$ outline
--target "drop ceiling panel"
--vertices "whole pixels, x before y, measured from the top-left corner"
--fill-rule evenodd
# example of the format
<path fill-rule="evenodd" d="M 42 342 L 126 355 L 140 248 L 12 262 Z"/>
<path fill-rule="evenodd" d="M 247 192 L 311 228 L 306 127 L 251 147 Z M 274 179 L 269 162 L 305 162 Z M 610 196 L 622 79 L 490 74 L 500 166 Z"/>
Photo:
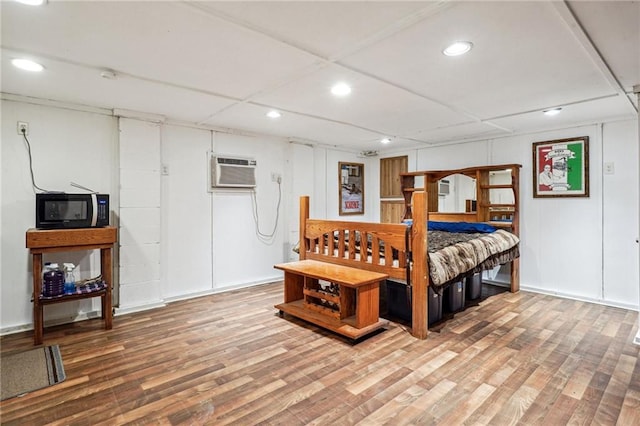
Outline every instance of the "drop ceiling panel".
<path fill-rule="evenodd" d="M 305 77 L 295 81 L 270 93 L 254 98 L 254 102 L 292 111 L 303 111 L 311 115 L 329 118 L 337 121 L 353 123 L 384 135 L 401 135 L 426 129 L 468 121 L 467 117 L 437 103 L 385 83 L 334 65 L 330 65 Z M 348 83 L 352 88 L 351 94 L 342 98 L 333 96 L 330 92 L 331 86 L 340 81 Z"/>
<path fill-rule="evenodd" d="M 248 104 L 239 104 L 230 108 L 210 119 L 205 123 L 214 126 L 237 128 L 243 130 L 288 138 L 295 134 L 294 140 L 319 142 L 324 144 L 347 147 L 353 149 L 362 149 L 374 142 L 378 145 L 379 134 L 348 125 L 321 120 L 306 116 L 285 112 L 279 119 L 270 119 L 264 115 L 270 110 L 260 106 Z"/>
<path fill-rule="evenodd" d="M 324 2 L 320 1 L 310 2 L 252 2 L 229 1 L 225 2 L 205 2 L 198 4 L 204 9 L 261 30 L 302 48 L 327 58 L 331 57 L 347 50 L 392 24 L 426 7 L 432 6 L 430 2 L 389 2 Z"/>
<path fill-rule="evenodd" d="M 511 133 L 507 130 L 503 130 L 482 122 L 468 122 L 462 124 L 427 130 L 406 135 L 413 139 L 422 141 L 429 144 L 433 144 L 457 141 L 473 138 L 483 138 L 505 136 Z"/>
<path fill-rule="evenodd" d="M 633 86 L 640 83 L 640 1 L 571 1 L 569 4 L 579 22 L 588 33 L 590 38 L 597 47 L 600 53 L 606 61 L 626 91 L 631 91 Z"/>
<path fill-rule="evenodd" d="M 606 121 L 612 119 L 634 119 L 635 115 L 630 113 L 629 102 L 624 96 L 620 95 L 594 101 L 565 106 L 559 115 L 553 116 L 546 116 L 540 112 L 534 112 L 493 120 L 491 122 L 498 125 L 510 128 L 518 133 L 548 129 L 568 127 L 574 125 L 587 124 Z"/>
<path fill-rule="evenodd" d="M 603 77 L 552 6 L 546 2 L 455 2 L 453 6 L 400 33 L 345 59 L 344 64 L 360 70 L 370 70 L 377 75 L 484 118 L 533 109 L 615 93 Z M 446 57 L 440 51 L 455 40 L 468 40 L 474 43 L 474 49 L 466 55 L 458 57 Z"/>
<path fill-rule="evenodd" d="M 2 92 L 17 94 L 112 109 L 125 109 L 167 116 L 174 119 L 194 122 L 233 103 L 234 101 L 198 92 L 185 90 L 161 84 L 140 80 L 124 75 L 117 75 L 115 79 L 103 79 L 97 70 L 90 69 L 52 60 L 43 61 L 47 70 L 45 74 L 27 74 L 11 66 L 9 58 L 13 56 L 12 52 L 2 49 Z"/>
<path fill-rule="evenodd" d="M 313 64 L 316 58 L 284 44 L 203 13 L 178 2 L 50 2 L 45 7 L 35 8 L 2 1 L 2 46 L 30 53 L 46 52 L 48 57 L 57 57 L 89 66 L 110 68 L 135 75 L 237 97 L 244 97 L 280 81 L 290 73 Z"/>

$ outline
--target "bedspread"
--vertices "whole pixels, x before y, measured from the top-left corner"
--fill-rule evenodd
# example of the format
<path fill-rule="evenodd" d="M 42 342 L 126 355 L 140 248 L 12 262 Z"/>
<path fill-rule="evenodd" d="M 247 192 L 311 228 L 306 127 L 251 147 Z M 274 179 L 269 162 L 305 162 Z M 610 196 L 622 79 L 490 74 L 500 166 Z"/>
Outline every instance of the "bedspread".
<path fill-rule="evenodd" d="M 455 281 L 468 274 L 478 272 L 512 260 L 519 256 L 518 244 L 519 240 L 517 236 L 504 230 L 497 230 L 496 232 L 485 234 L 464 234 L 430 231 L 428 236 L 429 246 L 429 272 L 431 279 L 431 284 L 439 286 Z"/>

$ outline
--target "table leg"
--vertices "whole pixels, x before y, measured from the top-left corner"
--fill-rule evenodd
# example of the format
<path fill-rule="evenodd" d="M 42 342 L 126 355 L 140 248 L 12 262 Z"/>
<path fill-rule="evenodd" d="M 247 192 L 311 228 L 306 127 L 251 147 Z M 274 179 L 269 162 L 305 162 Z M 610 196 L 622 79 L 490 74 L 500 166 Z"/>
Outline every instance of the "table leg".
<path fill-rule="evenodd" d="M 112 329 L 112 256 L 112 248 L 105 248 L 100 250 L 101 254 L 101 272 L 105 281 L 107 286 L 105 295 L 101 299 L 102 318 L 105 320 L 105 329 L 107 330 Z"/>
<path fill-rule="evenodd" d="M 42 290 L 42 254 L 33 254 L 32 257 L 33 263 L 32 267 L 33 271 L 33 307 L 34 345 L 40 345 L 43 341 L 43 307 L 40 303 L 40 297 Z"/>

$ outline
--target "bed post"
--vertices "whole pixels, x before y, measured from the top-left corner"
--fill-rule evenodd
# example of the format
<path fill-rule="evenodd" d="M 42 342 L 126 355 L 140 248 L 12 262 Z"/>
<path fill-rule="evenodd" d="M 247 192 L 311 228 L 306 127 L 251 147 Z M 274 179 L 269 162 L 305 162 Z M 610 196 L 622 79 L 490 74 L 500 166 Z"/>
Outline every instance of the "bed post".
<path fill-rule="evenodd" d="M 427 266 L 427 221 L 428 215 L 426 201 L 426 193 L 418 191 L 413 194 L 413 205 L 412 210 L 413 214 L 412 233 L 412 265 L 411 272 L 412 294 L 412 335 L 417 338 L 422 339 L 426 339 L 428 332 L 428 290 L 429 280 Z"/>
<path fill-rule="evenodd" d="M 306 222 L 309 217 L 309 196 L 300 196 L 299 217 L 299 260 L 303 260 L 306 258 L 307 244 L 305 229 L 306 229 Z"/>
<path fill-rule="evenodd" d="M 512 220 L 512 227 L 511 232 L 519 237 L 519 197 L 520 197 L 519 190 L 519 167 L 515 166 L 511 168 L 511 175 L 514 200 L 514 212 Z M 519 259 L 518 257 L 511 262 L 510 291 L 513 292 L 518 292 L 520 288 Z"/>

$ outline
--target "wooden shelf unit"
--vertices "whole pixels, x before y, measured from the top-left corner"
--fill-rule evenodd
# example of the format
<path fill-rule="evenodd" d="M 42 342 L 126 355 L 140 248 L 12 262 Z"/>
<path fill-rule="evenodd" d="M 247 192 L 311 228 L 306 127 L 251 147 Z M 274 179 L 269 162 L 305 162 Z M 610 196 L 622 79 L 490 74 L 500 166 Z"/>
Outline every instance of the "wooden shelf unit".
<path fill-rule="evenodd" d="M 117 240 L 117 229 L 113 227 L 105 227 L 101 228 L 65 229 L 48 230 L 30 229 L 26 231 L 26 246 L 29 250 L 33 261 L 33 295 L 34 345 L 40 345 L 43 341 L 44 324 L 43 319 L 43 310 L 45 305 L 55 304 L 88 298 L 101 297 L 101 315 L 107 330 L 112 328 L 112 249 Z M 83 294 L 64 295 L 50 299 L 42 297 L 42 286 L 43 254 L 48 253 L 87 250 L 96 250 L 100 250 L 100 258 L 102 279 L 106 282 L 106 288 L 102 290 Z"/>
<path fill-rule="evenodd" d="M 472 167 L 454 170 L 442 170 L 420 171 L 401 173 L 402 190 L 405 207 L 404 219 L 412 219 L 412 196 L 415 191 L 422 191 L 426 189 L 428 201 L 428 210 L 433 220 L 484 222 L 501 223 L 503 227 L 508 227 L 514 234 L 519 235 L 519 175 L 521 164 L 503 164 L 499 165 Z M 439 196 L 438 191 L 438 180 L 456 174 L 461 174 L 476 180 L 476 211 L 463 213 L 438 213 Z M 513 190 L 514 204 L 503 204 L 491 203 L 491 191 L 496 189 L 508 189 Z M 491 172 L 510 170 L 511 180 L 510 184 L 490 184 Z M 511 221 L 495 220 L 498 215 L 501 219 L 502 214 L 512 216 Z M 417 177 L 423 178 L 424 185 L 416 188 L 415 181 Z"/>
<path fill-rule="evenodd" d="M 388 322 L 379 318 L 379 283 L 389 275 L 380 273 L 312 260 L 303 260 L 273 266 L 284 271 L 284 303 L 274 306 L 281 311 L 353 339 L 357 339 L 386 326 Z M 320 279 L 334 284 L 338 288 L 336 293 L 324 291 L 320 283 Z"/>

